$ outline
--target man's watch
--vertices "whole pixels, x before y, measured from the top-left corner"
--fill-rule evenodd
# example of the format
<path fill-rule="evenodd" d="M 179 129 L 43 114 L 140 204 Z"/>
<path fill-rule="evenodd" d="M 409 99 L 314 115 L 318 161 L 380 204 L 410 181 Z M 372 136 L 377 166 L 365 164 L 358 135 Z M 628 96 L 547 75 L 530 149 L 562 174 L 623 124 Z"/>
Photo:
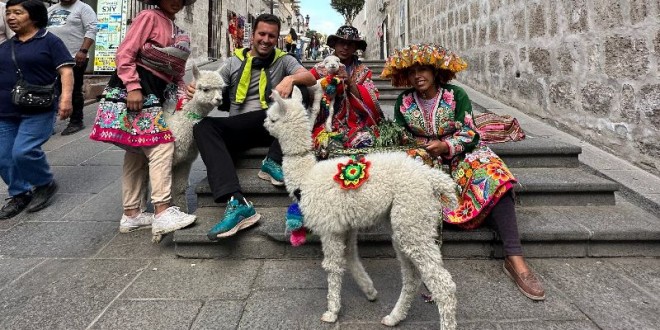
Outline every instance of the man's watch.
<path fill-rule="evenodd" d="M 80 52 L 87 54 L 88 53 L 88 49 L 79 49 L 79 53 Z"/>

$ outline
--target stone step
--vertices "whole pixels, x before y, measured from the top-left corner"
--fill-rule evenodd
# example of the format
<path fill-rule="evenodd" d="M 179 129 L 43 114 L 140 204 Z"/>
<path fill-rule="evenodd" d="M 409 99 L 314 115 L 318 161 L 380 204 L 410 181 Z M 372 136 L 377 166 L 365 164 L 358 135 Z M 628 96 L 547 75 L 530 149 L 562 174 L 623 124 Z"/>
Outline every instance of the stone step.
<path fill-rule="evenodd" d="M 619 189 L 617 184 L 609 180 L 593 175 L 579 168 L 512 168 L 513 173 L 520 182 L 515 187 L 517 205 L 526 206 L 566 206 L 589 205 L 614 205 L 614 192 Z M 290 200 L 285 189 L 281 187 L 274 187 L 268 182 L 257 177 L 258 169 L 237 169 L 238 174 L 243 192 L 249 200 L 258 206 L 285 206 L 289 204 Z M 212 206 L 215 204 L 207 180 L 203 179 L 197 186 L 196 190 L 198 207 Z"/>
<path fill-rule="evenodd" d="M 574 168 L 579 166 L 578 156 L 581 152 L 581 147 L 542 137 L 537 137 L 528 135 L 526 139 L 521 141 L 495 144 L 490 145 L 490 148 L 499 155 L 510 168 L 524 168 L 535 167 L 539 168 L 550 167 L 567 167 Z M 261 162 L 265 157 L 267 153 L 268 148 L 257 148 L 247 151 L 236 163 L 237 168 L 260 168 Z"/>
<path fill-rule="evenodd" d="M 658 218 L 617 196 L 617 206 L 561 206 L 517 207 L 519 230 L 525 255 L 532 258 L 579 257 L 625 257 L 633 256 L 660 257 L 660 222 Z M 174 233 L 175 252 L 181 258 L 269 258 L 280 259 L 321 257 L 322 253 L 316 236 L 311 235 L 306 244 L 300 247 L 290 246 L 284 224 L 285 207 L 262 207 L 257 209 L 261 216 L 260 225 L 243 231 L 236 236 L 213 242 L 206 237 L 206 233 L 222 215 L 224 210 L 220 207 L 202 207 L 197 210 L 198 221 L 196 225 Z M 502 256 L 501 245 L 492 229 L 482 228 L 472 231 L 463 231 L 445 226 L 442 235 L 442 250 L 445 258 L 486 258 Z M 386 224 L 360 233 L 360 254 L 364 257 L 394 257 L 390 239 L 390 229 Z"/>

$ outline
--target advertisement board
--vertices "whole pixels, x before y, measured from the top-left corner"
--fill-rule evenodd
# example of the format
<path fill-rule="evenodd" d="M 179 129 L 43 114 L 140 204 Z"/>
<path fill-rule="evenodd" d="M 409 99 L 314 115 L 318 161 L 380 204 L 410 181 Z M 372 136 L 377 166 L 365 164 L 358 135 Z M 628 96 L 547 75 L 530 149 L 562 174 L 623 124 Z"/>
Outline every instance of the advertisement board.
<path fill-rule="evenodd" d="M 123 38 L 127 27 L 125 14 L 128 10 L 128 0 L 99 0 L 97 5 L 98 29 L 95 44 L 95 48 L 94 71 L 102 72 L 113 71 L 116 69 L 115 58 L 116 51 L 119 44 Z"/>

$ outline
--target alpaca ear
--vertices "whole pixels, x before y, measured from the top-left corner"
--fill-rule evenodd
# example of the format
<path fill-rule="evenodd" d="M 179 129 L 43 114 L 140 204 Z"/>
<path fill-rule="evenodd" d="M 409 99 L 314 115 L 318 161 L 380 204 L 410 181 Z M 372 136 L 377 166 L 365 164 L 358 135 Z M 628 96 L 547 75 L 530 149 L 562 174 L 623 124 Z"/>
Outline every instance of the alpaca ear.
<path fill-rule="evenodd" d="M 193 62 L 192 68 L 193 76 L 195 81 L 198 81 L 200 76 L 200 72 L 198 67 Z"/>
<path fill-rule="evenodd" d="M 295 100 L 302 103 L 303 99 L 302 93 L 298 87 L 294 86 L 293 89 L 291 97 L 294 101 Z"/>
<path fill-rule="evenodd" d="M 272 90 L 271 97 L 276 103 L 276 106 L 270 107 L 274 109 L 275 109 L 282 115 L 284 114 L 285 110 L 285 102 L 283 98 L 282 98 L 277 90 Z"/>

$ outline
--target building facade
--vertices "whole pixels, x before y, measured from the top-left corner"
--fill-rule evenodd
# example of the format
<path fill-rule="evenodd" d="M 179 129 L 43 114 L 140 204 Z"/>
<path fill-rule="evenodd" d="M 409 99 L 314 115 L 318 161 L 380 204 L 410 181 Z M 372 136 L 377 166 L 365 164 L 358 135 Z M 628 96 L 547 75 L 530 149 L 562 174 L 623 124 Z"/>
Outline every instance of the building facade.
<path fill-rule="evenodd" d="M 460 81 L 505 103 L 550 122 L 655 174 L 660 174 L 660 81 L 659 77 L 660 51 L 660 2 L 654 0 L 497 0 L 376 0 L 366 2 L 363 10 L 354 21 L 370 45 L 365 54 L 366 59 L 383 59 L 394 49 L 411 43 L 426 42 L 438 43 L 458 53 L 468 61 L 469 68 L 458 76 Z"/>

